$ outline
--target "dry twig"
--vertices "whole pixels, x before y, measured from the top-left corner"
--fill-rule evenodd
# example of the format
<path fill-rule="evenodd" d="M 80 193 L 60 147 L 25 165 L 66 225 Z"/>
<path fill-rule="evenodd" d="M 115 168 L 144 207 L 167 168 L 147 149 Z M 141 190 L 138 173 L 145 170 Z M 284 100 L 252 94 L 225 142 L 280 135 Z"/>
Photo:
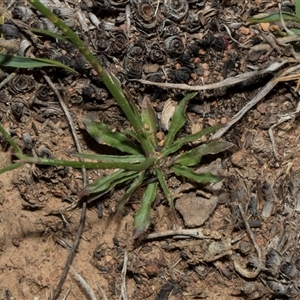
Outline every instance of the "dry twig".
<path fill-rule="evenodd" d="M 148 239 L 153 239 L 172 236 L 179 238 L 180 237 L 188 238 L 186 237 L 191 237 L 199 239 L 221 239 L 221 234 L 217 232 L 213 231 L 211 232 L 207 230 L 199 228 L 195 229 L 188 229 L 170 230 L 158 233 L 154 233 L 150 234 L 145 238 Z"/>
<path fill-rule="evenodd" d="M 97 283 L 96 282 L 100 295 L 102 296 L 102 300 L 108 300 L 106 296 L 104 291 L 102 290 L 101 286 Z"/>
<path fill-rule="evenodd" d="M 122 281 L 121 288 L 121 294 L 119 298 L 119 300 L 123 299 L 124 300 L 128 300 L 126 289 L 126 279 L 127 267 L 128 257 L 127 250 L 125 250 L 124 255 L 124 259 L 123 266 L 121 274 Z"/>
<path fill-rule="evenodd" d="M 254 71 L 245 73 L 232 77 L 227 78 L 223 81 L 207 85 L 193 86 L 187 84 L 165 83 L 154 82 L 146 80 L 136 80 L 144 84 L 156 86 L 167 89 L 169 88 L 186 90 L 187 91 L 197 91 L 212 90 L 227 87 L 233 86 L 240 83 L 259 77 L 265 74 L 272 73 L 278 70 L 283 66 L 289 63 L 293 63 L 297 62 L 293 59 L 287 59 L 281 62 L 274 62 L 264 70 Z"/>
<path fill-rule="evenodd" d="M 88 295 L 91 300 L 97 300 L 94 293 L 92 289 L 88 284 L 76 271 L 72 266 L 70 266 L 70 270 L 71 270 L 75 278 L 80 284 L 84 289 Z"/>
<path fill-rule="evenodd" d="M 235 269 L 238 273 L 244 277 L 249 278 L 254 278 L 260 273 L 262 266 L 261 252 L 259 247 L 256 242 L 255 238 L 251 230 L 248 222 L 245 216 L 245 214 L 241 205 L 240 204 L 238 205 L 241 216 L 245 225 L 246 230 L 254 246 L 258 256 L 258 265 L 256 270 L 252 272 L 253 271 L 248 271 L 242 268 L 237 261 L 235 257 L 233 257 L 233 261 Z"/>

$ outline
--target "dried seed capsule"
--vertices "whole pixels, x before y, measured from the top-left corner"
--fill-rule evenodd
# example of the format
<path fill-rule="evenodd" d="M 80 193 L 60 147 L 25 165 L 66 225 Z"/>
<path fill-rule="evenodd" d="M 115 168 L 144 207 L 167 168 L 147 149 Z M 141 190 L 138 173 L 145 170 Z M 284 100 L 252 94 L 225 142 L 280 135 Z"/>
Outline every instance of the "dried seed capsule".
<path fill-rule="evenodd" d="M 44 146 L 40 146 L 36 151 L 37 156 L 41 158 L 46 158 L 46 159 L 50 158 L 49 159 L 53 157 L 51 151 L 47 148 Z"/>
<path fill-rule="evenodd" d="M 287 287 L 285 286 L 281 283 L 277 281 L 273 280 L 268 280 L 267 282 L 266 280 L 266 285 L 271 289 L 274 294 L 274 296 L 281 297 L 286 297 L 287 295 Z"/>
<path fill-rule="evenodd" d="M 121 84 L 122 84 L 126 83 L 127 79 L 126 73 L 121 71 L 119 72 L 116 74 L 115 74 L 116 76 L 119 80 Z"/>
<path fill-rule="evenodd" d="M 86 98 L 90 98 L 94 97 L 94 95 L 97 90 L 97 88 L 93 85 L 89 85 L 91 86 L 87 86 L 82 89 L 82 96 Z"/>
<path fill-rule="evenodd" d="M 75 60 L 75 64 L 74 66 L 75 70 L 82 73 L 82 72 L 87 70 L 88 68 L 89 70 L 89 65 L 87 60 L 86 59 L 83 55 L 79 55 L 77 56 L 76 56 Z"/>
<path fill-rule="evenodd" d="M 26 75 L 17 75 L 11 80 L 9 84 L 10 88 L 10 91 L 15 94 L 20 93 L 25 93 L 32 90 L 35 86 L 35 80 L 32 78 Z"/>
<path fill-rule="evenodd" d="M 290 279 L 295 279 L 298 275 L 299 273 L 296 267 L 296 265 L 288 262 L 284 262 L 280 267 L 280 270 L 282 274 L 286 277 Z"/>
<path fill-rule="evenodd" d="M 42 24 L 43 22 L 44 29 L 45 29 L 52 32 L 57 32 L 58 30 L 53 23 L 46 18 L 41 18 Z"/>
<path fill-rule="evenodd" d="M 172 57 L 177 57 L 183 54 L 184 52 L 184 45 L 182 39 L 181 40 L 180 36 L 170 36 L 164 40 L 164 46 L 167 53 Z"/>
<path fill-rule="evenodd" d="M 162 73 L 160 72 L 154 72 L 156 73 L 151 73 L 146 76 L 146 80 L 148 80 L 154 82 L 163 82 L 162 75 Z"/>
<path fill-rule="evenodd" d="M 171 83 L 175 83 L 176 79 L 176 70 L 175 70 L 171 68 L 166 68 L 168 69 L 165 69 L 166 80 Z"/>
<path fill-rule="evenodd" d="M 164 64 L 166 62 L 167 58 L 166 52 L 158 45 L 160 44 L 155 43 L 151 45 L 151 48 L 149 53 L 149 57 L 152 62 L 160 64 Z"/>
<path fill-rule="evenodd" d="M 5 39 L 8 40 L 19 38 L 22 38 L 22 35 L 18 28 L 15 25 L 11 24 L 4 24 L 0 25 L 0 32 L 4 34 Z"/>
<path fill-rule="evenodd" d="M 73 15 L 74 13 L 74 9 L 69 7 L 61 7 L 59 8 L 55 8 L 53 9 L 53 13 L 57 15 L 59 17 L 69 17 Z"/>
<path fill-rule="evenodd" d="M 24 133 L 22 136 L 22 137 L 24 144 L 25 147 L 30 150 L 32 149 L 34 144 L 33 143 L 31 136 L 27 133 Z"/>
<path fill-rule="evenodd" d="M 41 85 L 43 86 L 40 86 L 38 90 L 36 92 L 36 96 L 39 100 L 43 101 L 47 101 L 52 100 L 53 96 L 53 93 L 51 89 L 46 85 Z"/>
<path fill-rule="evenodd" d="M 188 52 L 194 55 L 197 55 L 200 49 L 199 45 L 193 40 L 194 41 L 192 41 L 189 43 L 187 45 Z"/>
<path fill-rule="evenodd" d="M 128 57 L 129 57 L 137 59 L 144 59 L 144 54 L 145 56 L 146 50 L 145 41 L 141 40 L 140 40 L 128 48 L 126 53 Z"/>
<path fill-rule="evenodd" d="M 129 79 L 140 79 L 142 76 L 143 68 L 143 64 L 141 60 L 137 59 L 129 58 L 130 57 L 125 57 L 123 63 L 123 67 Z"/>
<path fill-rule="evenodd" d="M 54 59 L 72 68 L 74 68 L 75 64 L 76 63 L 74 58 L 69 55 L 63 55 L 59 56 Z M 61 67 L 58 72 L 59 75 L 64 76 L 68 76 L 72 73 L 71 72 L 65 69 L 61 69 Z"/>
<path fill-rule="evenodd" d="M 99 31 L 96 36 L 95 39 L 95 45 L 96 45 L 98 50 L 101 51 L 105 52 L 107 54 L 111 53 L 110 52 L 110 50 L 111 44 L 107 35 L 104 31 Z"/>
<path fill-rule="evenodd" d="M 171 21 L 167 19 L 168 20 L 164 20 L 157 29 L 157 33 L 164 38 L 166 38 L 170 36 L 177 35 L 180 33 L 180 29 L 179 28 L 176 24 Z"/>
<path fill-rule="evenodd" d="M 172 20 L 177 23 L 181 22 L 187 15 L 189 10 L 189 5 L 187 1 L 188 0 L 164 0 L 164 4 L 163 7 L 162 12 L 165 16 L 171 20 Z"/>
<path fill-rule="evenodd" d="M 135 5 L 135 9 L 137 24 L 142 28 L 146 30 L 149 30 L 155 28 L 157 24 L 157 17 L 155 13 L 155 9 L 149 1 L 145 0 L 141 1 L 133 1 Z"/>
<path fill-rule="evenodd" d="M 122 31 L 117 31 L 119 32 L 114 33 L 112 39 L 112 49 L 114 53 L 118 55 L 123 54 L 123 53 L 126 48 L 128 43 L 128 39 L 126 34 Z"/>
<path fill-rule="evenodd" d="M 267 254 L 266 256 L 266 260 L 265 264 L 266 266 L 273 276 L 276 276 L 279 272 L 280 267 L 282 260 L 282 256 L 276 250 L 272 248 Z"/>
<path fill-rule="evenodd" d="M 187 17 L 184 24 L 180 26 L 180 28 L 189 33 L 194 33 L 199 32 L 200 28 L 202 27 L 201 18 L 200 16 L 199 18 L 199 13 L 194 13 L 190 12 Z"/>
<path fill-rule="evenodd" d="M 18 119 L 20 119 L 23 115 L 24 109 L 24 105 L 23 103 L 18 101 L 14 101 L 11 105 L 11 110 L 14 116 Z"/>
<path fill-rule="evenodd" d="M 33 16 L 33 13 L 31 9 L 27 7 L 19 6 L 15 6 L 13 12 L 12 10 L 12 15 L 14 18 L 22 20 L 24 22 L 26 22 L 29 18 Z"/>
<path fill-rule="evenodd" d="M 186 67 L 182 67 L 175 71 L 176 72 L 175 79 L 176 77 L 176 82 L 183 83 L 187 83 L 190 78 L 191 73 L 191 69 L 190 69 Z"/>
<path fill-rule="evenodd" d="M 249 209 L 253 217 L 257 217 L 258 211 L 258 200 L 256 196 L 252 196 L 250 199 L 249 204 Z"/>

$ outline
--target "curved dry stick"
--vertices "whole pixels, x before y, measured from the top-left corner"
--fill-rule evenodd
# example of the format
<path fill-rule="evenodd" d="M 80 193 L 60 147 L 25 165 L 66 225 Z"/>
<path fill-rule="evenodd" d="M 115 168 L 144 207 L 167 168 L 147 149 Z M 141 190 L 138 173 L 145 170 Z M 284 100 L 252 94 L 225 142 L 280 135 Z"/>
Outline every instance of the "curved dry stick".
<path fill-rule="evenodd" d="M 156 86 L 167 89 L 169 88 L 186 90 L 187 91 L 195 91 L 212 90 L 221 88 L 228 87 L 244 82 L 253 78 L 256 78 L 266 74 L 274 72 L 279 69 L 286 64 L 298 62 L 294 59 L 288 59 L 281 62 L 274 62 L 264 70 L 254 71 L 245 73 L 232 77 L 227 78 L 220 82 L 204 85 L 197 86 L 193 86 L 186 84 L 168 83 L 164 83 L 154 82 L 146 80 L 133 80 L 144 84 Z"/>
<path fill-rule="evenodd" d="M 238 207 L 240 211 L 241 216 L 245 225 L 246 230 L 254 246 L 258 256 L 258 263 L 259 263 L 256 270 L 252 272 L 252 271 L 245 270 L 245 269 L 241 267 L 237 261 L 235 256 L 233 256 L 233 261 L 235 270 L 241 275 L 244 277 L 249 278 L 255 278 L 260 272 L 262 268 L 262 264 L 261 253 L 260 249 L 256 242 L 255 238 L 251 230 L 248 222 L 245 216 L 245 214 L 241 205 L 239 203 Z"/>
<path fill-rule="evenodd" d="M 212 232 L 205 229 L 197 228 L 193 229 L 188 229 L 170 230 L 158 233 L 154 233 L 150 234 L 145 238 L 148 239 L 153 239 L 165 237 L 174 236 L 178 238 L 183 237 L 181 238 L 193 237 L 199 239 L 221 239 L 221 234 L 217 232 L 213 231 Z"/>

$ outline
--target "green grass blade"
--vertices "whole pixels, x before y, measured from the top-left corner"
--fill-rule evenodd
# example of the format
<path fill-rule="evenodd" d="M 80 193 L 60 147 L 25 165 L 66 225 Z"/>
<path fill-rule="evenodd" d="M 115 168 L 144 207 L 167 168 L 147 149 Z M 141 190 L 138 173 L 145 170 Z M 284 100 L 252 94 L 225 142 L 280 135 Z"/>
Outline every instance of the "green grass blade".
<path fill-rule="evenodd" d="M 233 146 L 233 144 L 229 142 L 225 141 L 213 141 L 199 146 L 187 152 L 182 155 L 177 159 L 175 163 L 184 166 L 194 166 L 200 163 L 201 160 L 204 155 L 212 154 L 216 154 L 226 150 Z"/>
<path fill-rule="evenodd" d="M 176 215 L 174 204 L 174 198 L 167 185 L 164 175 L 164 174 L 160 167 L 159 169 L 157 166 L 154 171 L 156 175 L 159 182 L 161 188 L 166 197 L 169 204 L 172 216 L 175 223 L 176 224 L 178 225 L 178 221 Z"/>
<path fill-rule="evenodd" d="M 186 121 L 185 111 L 189 101 L 194 97 L 196 96 L 198 92 L 188 92 L 184 98 L 180 101 L 176 108 L 170 124 L 167 136 L 164 144 L 164 148 L 168 148 L 172 144 L 177 133 L 184 125 Z"/>
<path fill-rule="evenodd" d="M 32 58 L 19 56 L 15 56 L 3 54 L 0 54 L 0 65 L 4 67 L 24 68 L 26 69 L 30 68 L 49 67 L 57 67 L 65 69 L 71 72 L 76 73 L 76 71 L 68 66 L 58 61 L 48 59 L 36 58 Z"/>
<path fill-rule="evenodd" d="M 51 37 L 55 39 L 58 39 L 65 42 L 70 42 L 67 38 L 57 33 L 49 31 L 44 29 L 36 28 L 29 28 L 30 31 L 35 33 Z"/>
<path fill-rule="evenodd" d="M 99 194 L 99 196 L 104 194 L 108 192 L 114 188 L 117 185 L 133 178 L 138 174 L 138 172 L 132 171 L 119 170 L 111 174 L 103 177 L 97 180 L 93 183 L 86 186 L 82 191 L 78 193 L 78 197 L 81 198 L 85 196 L 88 196 L 92 194 Z"/>
<path fill-rule="evenodd" d="M 115 132 L 109 129 L 107 125 L 101 122 L 97 122 L 86 118 L 83 121 L 89 134 L 100 144 L 105 144 L 127 153 L 137 155 L 143 153 L 142 149 L 135 144 L 131 141 L 123 134 L 119 132 Z"/>
<path fill-rule="evenodd" d="M 12 138 L 9 134 L 0 123 L 0 132 L 8 142 L 11 146 L 16 154 L 21 153 L 21 151 L 19 147 Z"/>
<path fill-rule="evenodd" d="M 152 105 L 148 98 L 145 96 L 141 103 L 141 116 L 142 126 L 144 127 L 145 131 L 152 143 L 154 147 L 157 145 L 157 140 L 156 136 L 157 130 L 157 123 L 156 114 Z"/>
<path fill-rule="evenodd" d="M 197 173 L 193 171 L 187 167 L 183 166 L 175 165 L 170 168 L 172 169 L 177 176 L 182 176 L 187 178 L 198 183 L 214 183 L 218 182 L 224 178 L 221 176 L 215 175 L 209 172 L 205 173 Z"/>
<path fill-rule="evenodd" d="M 82 153 L 78 153 L 74 155 L 81 158 L 95 160 L 99 162 L 121 163 L 129 163 L 134 164 L 143 162 L 146 160 L 145 156 L 141 155 L 126 155 L 122 156 L 108 155 L 90 154 Z"/>
<path fill-rule="evenodd" d="M 134 171 L 140 171 L 145 170 L 152 166 L 156 158 L 148 158 L 142 162 L 137 164 L 127 163 L 93 162 L 84 162 L 78 161 L 60 160 L 26 156 L 22 154 L 15 154 L 20 159 L 15 162 L 26 163 L 30 163 L 42 165 L 60 166 L 77 168 L 81 168 L 83 167 L 89 169 L 114 169 L 118 168 L 123 169 Z"/>
<path fill-rule="evenodd" d="M 280 13 L 274 13 L 270 14 L 262 14 L 256 15 L 248 19 L 247 22 L 254 23 L 262 23 L 277 22 L 281 20 Z M 293 22 L 300 23 L 300 18 L 295 15 L 284 12 L 282 12 L 282 17 L 284 21 L 291 21 Z"/>
<path fill-rule="evenodd" d="M 22 163 L 15 163 L 11 164 L 7 166 L 0 169 L 0 174 L 4 173 L 8 171 L 10 171 L 14 169 L 18 168 L 24 164 Z"/>
<path fill-rule="evenodd" d="M 142 171 L 133 181 L 128 189 L 127 189 L 122 198 L 119 205 L 118 206 L 118 212 L 120 212 L 123 208 L 125 204 L 131 196 L 134 191 L 141 185 L 144 180 L 145 176 L 145 171 Z"/>
<path fill-rule="evenodd" d="M 299 20 L 300 18 L 300 0 L 295 0 L 296 15 Z"/>
<path fill-rule="evenodd" d="M 180 139 L 176 141 L 168 147 L 163 149 L 161 152 L 161 153 L 163 157 L 167 157 L 168 155 L 177 151 L 185 144 L 189 142 L 192 142 L 206 135 L 214 132 L 223 126 L 221 124 L 217 124 L 219 125 L 212 126 L 204 129 L 194 134 L 181 138 Z"/>
<path fill-rule="evenodd" d="M 137 238 L 149 228 L 151 221 L 151 205 L 152 203 L 155 199 L 157 194 L 157 190 L 158 182 L 153 182 L 148 185 L 143 195 L 140 208 L 137 211 L 134 218 L 134 226 L 135 228 L 133 236 L 135 240 Z"/>

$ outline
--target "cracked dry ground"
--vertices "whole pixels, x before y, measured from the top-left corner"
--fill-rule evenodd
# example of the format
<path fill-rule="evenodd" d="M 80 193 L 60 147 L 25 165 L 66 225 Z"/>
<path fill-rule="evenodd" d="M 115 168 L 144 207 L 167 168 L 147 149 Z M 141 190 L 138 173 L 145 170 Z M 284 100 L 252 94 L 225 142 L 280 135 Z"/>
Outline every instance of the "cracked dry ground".
<path fill-rule="evenodd" d="M 126 282 L 128 299 L 288 299 L 298 299 L 300 261 L 298 240 L 300 203 L 299 121 L 296 117 L 274 128 L 274 146 L 269 135 L 269 128 L 278 122 L 281 115 L 295 111 L 299 96 L 295 89 L 296 84 L 291 81 L 279 83 L 255 106 L 221 138 L 233 143 L 234 147 L 224 154 L 207 158 L 203 166 L 224 176 L 224 180 L 219 184 L 184 190 L 176 200 L 176 209 L 183 229 L 197 228 L 205 233 L 205 239 L 169 237 L 146 239 L 147 235 L 137 241 L 132 238 L 134 212 L 138 209 L 141 191 L 136 192 L 118 219 L 113 219 L 124 190 L 120 188 L 102 199 L 103 217 L 99 218 L 96 203 L 89 203 L 84 229 L 72 266 L 87 282 L 95 293 L 97 299 L 101 299 L 98 284 L 109 299 L 118 299 L 121 292 L 121 274 L 126 249 L 128 256 Z M 0 299 L 50 299 L 61 275 L 80 220 L 81 206 L 65 211 L 75 201 L 82 184 L 81 171 L 70 169 L 25 165 L 21 168 L 1 175 L 0 216 Z M 247 24 L 245 20 L 256 12 L 277 10 L 277 2 L 249 1 L 241 4 L 237 1 L 205 2 L 216 12 L 207 18 L 199 30 L 201 35 L 185 33 L 186 39 L 204 39 L 209 33 L 218 36 L 226 35 L 229 44 L 221 49 L 201 46 L 190 59 L 196 67 L 190 75 L 189 84 L 207 84 L 257 68 L 264 69 L 272 62 L 283 59 L 286 53 L 266 50 L 252 47 L 258 44 L 268 44 L 263 36 L 271 34 L 270 28 Z M 26 92 L 12 92 L 11 84 L 1 87 L 1 122 L 27 154 L 50 150 L 55 158 L 69 158 L 76 151 L 67 122 L 51 93 L 49 103 L 43 107 L 35 98 L 38 88 L 47 86 L 41 78 L 41 71 L 20 71 L 36 81 L 34 88 Z M 203 92 L 188 107 L 186 132 L 194 132 L 210 125 L 228 122 L 273 77 L 268 75 L 225 89 Z M 90 140 L 80 128 L 80 116 L 90 114 L 105 121 L 113 128 L 125 127 L 129 125 L 110 96 L 102 90 L 104 102 L 95 98 L 91 101 L 76 101 L 83 88 L 91 83 L 90 77 L 86 75 L 56 81 L 54 71 L 50 76 L 68 104 L 81 144 L 86 151 L 99 151 L 99 147 Z M 147 234 L 165 232 L 173 227 L 168 205 L 159 190 L 152 214 L 152 225 Z M 59 300 L 69 291 L 67 299 L 88 299 L 87 295 L 69 272 L 62 288 Z M 181 99 L 183 92 L 171 89 L 161 89 L 158 98 L 151 98 L 159 116 L 166 99 Z M 137 102 L 141 94 L 155 94 L 153 89 L 128 81 L 127 85 Z M 7 145 L 2 141 L 0 168 L 10 163 L 10 154 Z M 19 116 L 14 109 L 15 98 L 21 99 L 25 104 L 23 115 Z M 236 24 L 231 27 L 235 41 L 217 24 Z M 91 181 L 108 173 L 96 170 L 88 172 Z M 255 247 L 246 229 L 243 215 L 249 225 L 259 251 Z M 174 191 L 184 183 L 170 178 L 170 184 Z M 143 72 L 156 69 L 158 65 L 148 64 Z M 23 133 L 31 137 L 33 145 L 29 147 Z M 1 82 L 13 71 L 4 69 Z M 189 7 L 194 9 L 195 2 L 191 2 Z M 182 62 L 178 62 L 177 68 L 181 68 Z M 203 11 L 203 7 L 199 4 L 198 10 Z M 132 36 L 132 43 L 138 38 Z M 259 266 L 260 272 L 255 274 Z"/>

